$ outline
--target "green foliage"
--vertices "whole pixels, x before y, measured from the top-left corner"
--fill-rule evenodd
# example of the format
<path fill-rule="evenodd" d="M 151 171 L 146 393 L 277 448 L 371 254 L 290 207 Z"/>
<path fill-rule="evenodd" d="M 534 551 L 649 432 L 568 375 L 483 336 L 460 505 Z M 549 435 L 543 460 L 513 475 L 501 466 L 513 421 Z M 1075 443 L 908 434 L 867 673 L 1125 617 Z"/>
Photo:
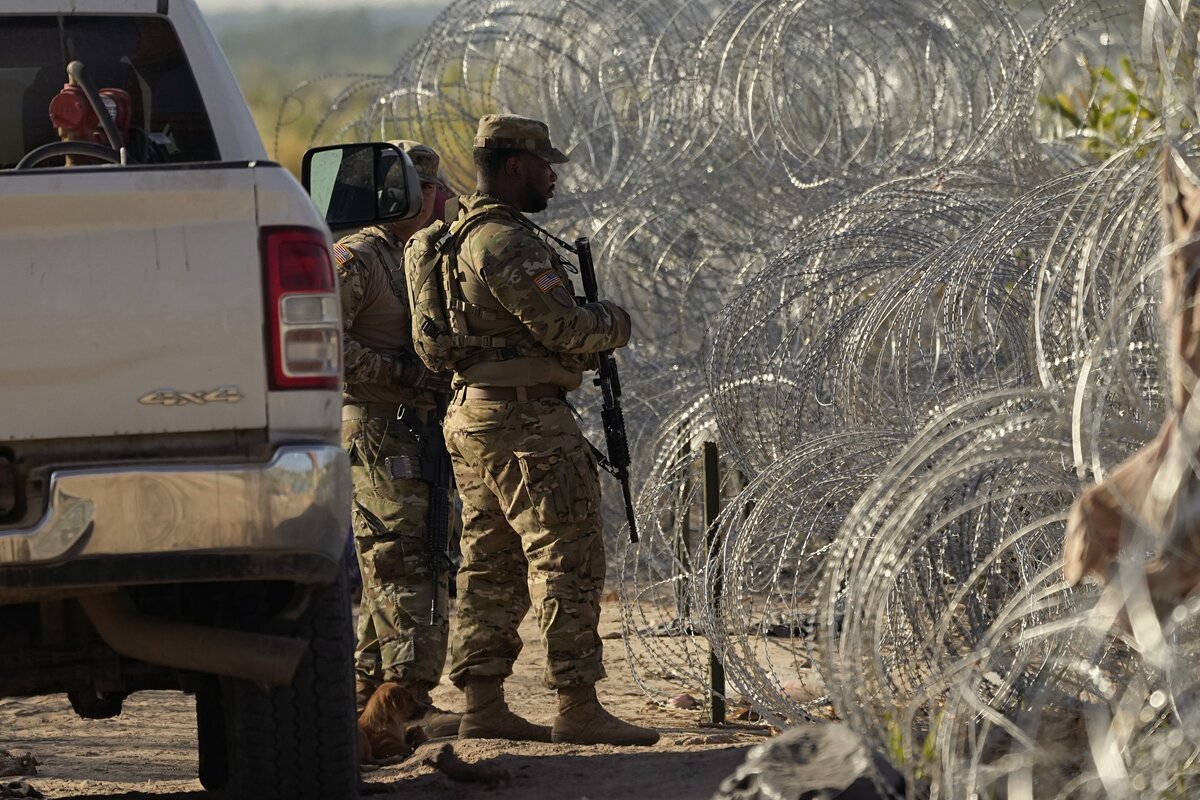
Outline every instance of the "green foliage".
<path fill-rule="evenodd" d="M 1162 116 L 1149 89 L 1149 73 L 1135 64 L 1129 56 L 1122 56 L 1118 61 L 1116 73 L 1107 64 L 1093 65 L 1081 56 L 1082 77 L 1080 83 L 1057 92 L 1040 96 L 1039 104 L 1045 112 L 1055 138 L 1070 138 L 1076 141 L 1085 152 L 1099 159 L 1107 158 L 1117 151 L 1134 143 Z"/>
<path fill-rule="evenodd" d="M 330 109 L 335 97 L 354 80 L 353 76 L 391 74 L 444 5 L 437 4 L 389 9 L 353 7 L 338 10 L 305 12 L 274 9 L 255 12 L 242 11 L 209 14 L 207 18 L 234 71 L 270 155 L 298 175 L 300 158 L 313 133 Z M 340 111 L 340 120 L 357 113 L 369 98 L 365 94 Z M 308 84 L 284 106 L 285 99 L 301 84 Z M 276 130 L 281 115 L 285 125 Z"/>
<path fill-rule="evenodd" d="M 925 782 L 931 779 L 937 756 L 936 743 L 936 735 L 942 720 L 942 712 L 938 711 L 927 733 L 921 741 L 919 753 L 910 753 L 906 746 L 906 735 L 900 721 L 890 714 L 886 716 L 887 755 L 893 764 L 909 766 L 914 776 L 920 781 Z"/>

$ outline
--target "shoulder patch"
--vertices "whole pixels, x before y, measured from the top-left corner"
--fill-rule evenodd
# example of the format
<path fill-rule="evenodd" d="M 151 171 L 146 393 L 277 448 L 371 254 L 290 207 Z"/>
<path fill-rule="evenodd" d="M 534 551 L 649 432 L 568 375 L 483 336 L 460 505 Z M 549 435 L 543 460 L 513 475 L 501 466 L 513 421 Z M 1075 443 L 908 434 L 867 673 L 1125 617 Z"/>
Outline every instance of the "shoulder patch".
<path fill-rule="evenodd" d="M 337 264 L 342 265 L 355 259 L 356 255 L 348 248 L 340 243 L 333 244 L 333 251 Z"/>
<path fill-rule="evenodd" d="M 549 269 L 542 272 L 534 277 L 534 283 L 541 292 L 547 294 L 551 293 L 554 289 L 562 286 L 562 280 L 558 273 L 553 269 Z"/>
<path fill-rule="evenodd" d="M 564 286 L 559 286 L 550 293 L 550 297 L 556 301 L 560 305 L 566 307 L 571 307 L 575 306 L 575 300 Z"/>

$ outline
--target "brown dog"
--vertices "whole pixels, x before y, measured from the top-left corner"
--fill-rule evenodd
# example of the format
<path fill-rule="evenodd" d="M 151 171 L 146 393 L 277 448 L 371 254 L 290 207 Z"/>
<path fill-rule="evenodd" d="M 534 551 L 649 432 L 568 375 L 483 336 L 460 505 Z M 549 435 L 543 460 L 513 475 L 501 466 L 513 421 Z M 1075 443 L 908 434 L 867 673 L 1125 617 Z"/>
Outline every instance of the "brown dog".
<path fill-rule="evenodd" d="M 419 725 L 407 723 L 421 715 L 423 710 L 414 700 L 406 689 L 394 682 L 388 682 L 381 685 L 371 696 L 358 720 L 360 763 L 367 763 L 407 758 L 425 739 L 424 731 Z"/>
<path fill-rule="evenodd" d="M 1193 465 L 1200 452 L 1200 403 L 1194 391 L 1200 374 L 1200 274 L 1194 266 L 1200 262 L 1200 183 L 1169 147 L 1164 153 L 1160 185 L 1165 237 L 1171 244 L 1163 266 L 1161 313 L 1172 364 L 1171 393 L 1172 408 L 1155 438 L 1111 471 L 1107 480 L 1084 491 L 1069 511 L 1063 567 L 1067 581 L 1074 584 L 1090 572 L 1109 580 L 1117 554 L 1140 533 L 1148 534 L 1156 544 L 1155 552 L 1142 566 L 1146 585 L 1160 615 L 1200 585 L 1200 477 Z"/>

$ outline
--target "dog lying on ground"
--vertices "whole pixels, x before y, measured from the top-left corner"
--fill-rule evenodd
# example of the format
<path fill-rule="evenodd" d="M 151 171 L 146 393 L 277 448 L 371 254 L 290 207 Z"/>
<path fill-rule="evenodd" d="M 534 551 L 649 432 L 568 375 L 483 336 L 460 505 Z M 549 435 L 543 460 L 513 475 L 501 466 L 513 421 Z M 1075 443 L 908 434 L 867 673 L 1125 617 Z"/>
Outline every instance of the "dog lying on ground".
<path fill-rule="evenodd" d="M 421 715 L 422 710 L 404 688 L 392 681 L 381 685 L 371 696 L 358 720 L 359 763 L 395 762 L 408 757 L 426 738 L 422 727 L 410 722 Z"/>
<path fill-rule="evenodd" d="M 1161 315 L 1171 362 L 1171 410 L 1155 438 L 1111 471 L 1107 480 L 1084 491 L 1072 506 L 1068 518 L 1064 555 L 1064 575 L 1072 585 L 1091 572 L 1108 581 L 1118 552 L 1132 542 L 1138 533 L 1151 535 L 1155 550 L 1143 565 L 1146 586 L 1160 617 L 1200 585 L 1200 477 L 1196 463 L 1200 447 L 1200 401 L 1194 397 L 1200 369 L 1200 183 L 1176 152 L 1167 147 L 1164 154 L 1160 184 L 1165 238 L 1170 246 L 1163 265 Z"/>

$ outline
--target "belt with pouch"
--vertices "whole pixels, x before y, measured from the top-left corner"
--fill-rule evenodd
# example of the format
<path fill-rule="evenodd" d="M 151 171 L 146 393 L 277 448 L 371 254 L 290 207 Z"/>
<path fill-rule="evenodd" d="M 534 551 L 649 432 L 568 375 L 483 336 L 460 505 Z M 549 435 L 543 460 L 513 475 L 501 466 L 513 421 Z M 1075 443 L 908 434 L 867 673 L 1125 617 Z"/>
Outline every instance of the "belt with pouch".
<path fill-rule="evenodd" d="M 468 400 L 509 401 L 523 402 L 528 400 L 545 399 L 553 399 L 566 400 L 566 391 L 563 387 L 552 384 L 536 384 L 531 386 L 507 387 L 469 386 L 459 389 L 457 394 L 460 402 Z"/>
<path fill-rule="evenodd" d="M 421 424 L 428 418 L 428 412 L 423 412 L 414 407 L 403 404 L 367 402 L 345 403 L 342 408 L 342 421 L 348 421 L 369 418 L 410 421 L 415 424 Z"/>
<path fill-rule="evenodd" d="M 343 404 L 342 413 L 342 421 L 348 421 L 371 418 L 403 421 L 410 428 L 422 425 L 426 413 L 413 407 L 402 404 L 374 403 Z M 383 467 L 392 479 L 425 479 L 419 457 L 399 456 L 391 456 L 383 458 Z"/>

